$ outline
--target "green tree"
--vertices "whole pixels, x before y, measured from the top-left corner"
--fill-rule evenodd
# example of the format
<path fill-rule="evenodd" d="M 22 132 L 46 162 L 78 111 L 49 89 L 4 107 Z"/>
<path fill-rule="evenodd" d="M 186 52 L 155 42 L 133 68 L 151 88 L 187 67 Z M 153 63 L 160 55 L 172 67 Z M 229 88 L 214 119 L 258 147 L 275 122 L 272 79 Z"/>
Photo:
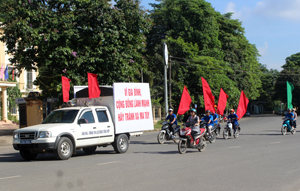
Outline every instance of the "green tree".
<path fill-rule="evenodd" d="M 140 69 L 148 70 L 143 58 L 143 53 L 145 50 L 145 38 L 144 34 L 148 32 L 151 23 L 147 13 L 139 7 L 139 0 L 116 0 L 114 5 L 110 4 L 110 0 L 75 0 L 71 1 L 57 0 L 22 0 L 18 1 L 11 1 L 5 7 L 4 11 L 8 16 L 2 26 L 5 26 L 4 36 L 0 39 L 7 43 L 8 53 L 12 55 L 11 63 L 18 69 L 25 68 L 26 70 L 39 69 L 39 75 L 35 83 L 43 90 L 43 96 L 61 96 L 61 74 L 69 77 L 72 81 L 72 85 L 87 84 L 87 72 L 98 74 L 98 78 L 99 84 L 111 84 L 116 81 L 128 82 L 140 79 Z"/>
<path fill-rule="evenodd" d="M 262 87 L 260 89 L 259 87 L 260 97 L 255 100 L 264 102 L 265 110 L 272 111 L 277 104 L 278 106 L 278 98 L 275 98 L 275 86 L 279 76 L 279 71 L 272 69 L 270 69 L 270 70 L 266 68 L 266 65 L 261 65 L 261 70 L 263 74 L 261 76 Z"/>
<path fill-rule="evenodd" d="M 231 19 L 231 13 L 222 15 L 214 10 L 210 4 L 203 0 L 165 0 L 158 4 L 152 4 L 153 8 L 151 15 L 154 25 L 147 37 L 147 60 L 152 73 L 148 78 L 155 87 L 155 91 L 152 90 L 152 95 L 159 97 L 163 96 L 163 88 L 159 88 L 157 85 L 162 86 L 161 81 L 163 78 L 162 35 L 168 45 L 170 55 L 173 56 L 172 69 L 172 97 L 175 109 L 178 106 L 183 86 L 186 85 L 190 91 L 194 102 L 203 105 L 201 75 L 208 81 L 214 94 L 217 99 L 221 87 L 226 91 L 229 96 L 229 107 L 237 107 L 240 93 L 240 90 L 244 90 L 248 98 L 255 99 L 259 96 L 258 88 L 261 88 L 260 74 L 261 76 L 260 65 L 257 60 L 259 55 L 255 45 L 250 44 L 244 35 L 244 30 L 240 21 Z M 182 60 L 175 59 L 173 58 L 178 57 Z"/>
<path fill-rule="evenodd" d="M 272 99 L 276 99 L 280 100 L 285 103 L 287 102 L 287 94 L 286 81 L 288 81 L 292 83 L 295 89 L 294 88 L 293 95 L 293 103 L 294 107 L 299 107 L 300 105 L 300 99 L 298 99 L 298 95 L 300 94 L 300 52 L 295 54 L 294 54 L 286 58 L 286 63 L 282 66 L 283 70 L 281 71 L 275 86 L 275 91 L 274 98 Z"/>

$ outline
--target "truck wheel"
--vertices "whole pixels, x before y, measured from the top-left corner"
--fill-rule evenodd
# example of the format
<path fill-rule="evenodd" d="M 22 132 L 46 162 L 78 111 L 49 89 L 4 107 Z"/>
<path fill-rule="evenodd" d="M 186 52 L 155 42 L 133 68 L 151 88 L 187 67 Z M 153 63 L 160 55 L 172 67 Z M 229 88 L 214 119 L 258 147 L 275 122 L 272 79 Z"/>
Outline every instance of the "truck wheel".
<path fill-rule="evenodd" d="M 30 150 L 26 150 L 22 149 L 21 151 L 20 149 L 20 154 L 23 159 L 28 161 L 33 160 L 37 157 L 38 154 L 36 153 L 31 153 L 31 151 Z"/>
<path fill-rule="evenodd" d="M 61 137 L 58 143 L 58 145 L 55 151 L 54 152 L 55 155 L 57 159 L 62 160 L 66 160 L 70 158 L 72 156 L 73 152 L 73 144 L 71 140 L 69 138 L 65 137 Z"/>
<path fill-rule="evenodd" d="M 86 154 L 90 155 L 94 153 L 97 148 L 97 146 L 92 146 L 94 147 L 89 147 L 83 148 L 83 150 Z"/>
<path fill-rule="evenodd" d="M 129 146 L 128 139 L 127 135 L 123 134 L 116 136 L 115 140 L 113 144 L 114 149 L 116 153 L 125 153 L 128 149 Z"/>

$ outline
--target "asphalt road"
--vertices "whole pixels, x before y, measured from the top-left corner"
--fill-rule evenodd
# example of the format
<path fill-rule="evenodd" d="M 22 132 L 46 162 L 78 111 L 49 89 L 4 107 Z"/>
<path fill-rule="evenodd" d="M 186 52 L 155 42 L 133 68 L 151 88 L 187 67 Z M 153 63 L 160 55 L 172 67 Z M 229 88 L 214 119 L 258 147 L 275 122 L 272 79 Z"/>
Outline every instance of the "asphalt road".
<path fill-rule="evenodd" d="M 53 155 L 39 155 L 36 161 L 27 162 L 23 161 L 17 152 L 13 150 L 11 146 L 0 147 L 0 191 L 55 190 L 117 190 L 139 191 L 144 190 L 150 191 L 171 190 L 212 190 L 219 191 L 223 190 L 252 191 L 281 191 L 300 190 L 300 131 L 294 135 L 289 134 L 285 136 L 281 135 L 280 128 L 282 121 L 280 116 L 272 115 L 264 115 L 242 119 L 241 124 L 242 130 L 239 138 L 225 140 L 220 138 L 213 144 L 207 143 L 206 151 L 202 152 L 190 148 L 185 155 L 179 154 L 176 143 L 170 142 L 163 145 L 158 144 L 156 138 L 158 132 L 146 133 L 142 136 L 132 138 L 129 150 L 124 154 L 115 154 L 112 147 L 98 148 L 94 155 L 86 155 L 81 151 L 74 157 L 66 161 L 55 160 Z"/>

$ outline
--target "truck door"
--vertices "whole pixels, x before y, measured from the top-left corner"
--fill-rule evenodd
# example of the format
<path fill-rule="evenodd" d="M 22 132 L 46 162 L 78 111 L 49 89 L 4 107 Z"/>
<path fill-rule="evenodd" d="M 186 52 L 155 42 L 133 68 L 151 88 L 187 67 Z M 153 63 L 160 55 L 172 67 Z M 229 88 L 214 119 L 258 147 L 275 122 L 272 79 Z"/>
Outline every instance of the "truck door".
<path fill-rule="evenodd" d="M 76 131 L 77 146 L 81 146 L 96 145 L 98 144 L 99 136 L 97 133 L 98 128 L 97 127 L 97 123 L 95 122 L 95 118 L 92 109 L 84 109 L 80 114 L 78 120 L 85 121 L 85 123 L 77 124 Z"/>
<path fill-rule="evenodd" d="M 103 108 L 104 109 L 98 109 L 98 108 L 95 110 L 97 115 L 97 119 L 99 123 L 98 125 L 100 133 L 99 143 L 101 144 L 104 143 L 110 143 L 114 141 L 114 126 L 112 122 L 112 120 L 110 114 L 107 110 Z"/>

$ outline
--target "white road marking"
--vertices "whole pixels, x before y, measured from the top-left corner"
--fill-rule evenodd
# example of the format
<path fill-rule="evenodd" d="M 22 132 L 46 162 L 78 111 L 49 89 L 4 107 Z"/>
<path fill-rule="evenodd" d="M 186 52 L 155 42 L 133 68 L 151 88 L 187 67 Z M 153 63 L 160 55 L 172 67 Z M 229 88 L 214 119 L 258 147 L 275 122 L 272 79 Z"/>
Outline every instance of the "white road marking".
<path fill-rule="evenodd" d="M 229 149 L 236 148 L 240 148 L 242 146 L 236 146 L 232 147 L 228 147 Z"/>
<path fill-rule="evenodd" d="M 7 177 L 0 178 L 0 180 L 8 179 L 22 177 L 19 175 L 15 176 Z"/>
<path fill-rule="evenodd" d="M 272 142 L 269 144 L 278 144 L 282 142 L 280 142 Z"/>
<path fill-rule="evenodd" d="M 289 174 L 296 173 L 294 172 L 300 171 L 300 168 L 299 168 L 292 170 L 285 173 Z"/>
<path fill-rule="evenodd" d="M 111 161 L 113 162 L 109 162 L 97 164 L 98 165 L 104 165 L 109 164 L 118 163 L 122 161 Z"/>

